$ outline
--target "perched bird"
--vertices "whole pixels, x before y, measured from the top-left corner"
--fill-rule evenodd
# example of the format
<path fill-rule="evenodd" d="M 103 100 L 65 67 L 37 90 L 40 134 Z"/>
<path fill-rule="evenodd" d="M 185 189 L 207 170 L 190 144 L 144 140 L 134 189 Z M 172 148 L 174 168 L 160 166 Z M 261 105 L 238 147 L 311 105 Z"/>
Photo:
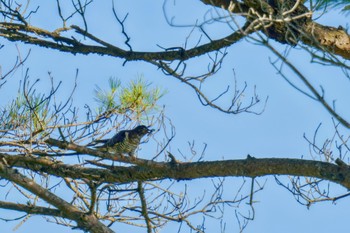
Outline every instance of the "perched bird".
<path fill-rule="evenodd" d="M 101 149 L 101 150 L 119 154 L 122 155 L 127 154 L 130 156 L 135 156 L 135 151 L 139 145 L 142 137 L 154 131 L 150 130 L 147 126 L 141 125 L 138 126 L 131 130 L 123 130 L 119 132 L 111 138 L 106 140 L 101 140 L 95 141 L 99 143 L 104 143 L 103 145 L 99 146 L 95 146 L 95 148 Z"/>

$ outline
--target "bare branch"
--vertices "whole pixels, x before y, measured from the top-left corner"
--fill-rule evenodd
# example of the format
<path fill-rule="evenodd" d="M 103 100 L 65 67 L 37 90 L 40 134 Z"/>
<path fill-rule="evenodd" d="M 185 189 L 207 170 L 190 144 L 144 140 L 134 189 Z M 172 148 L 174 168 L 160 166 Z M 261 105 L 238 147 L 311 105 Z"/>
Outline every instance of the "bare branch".
<path fill-rule="evenodd" d="M 149 217 L 148 212 L 147 201 L 145 195 L 145 191 L 143 187 L 143 185 L 141 181 L 138 181 L 138 186 L 137 190 L 139 194 L 141 203 L 142 213 L 143 217 L 144 217 L 147 228 L 147 232 L 150 233 L 152 233 L 152 226 L 151 219 Z"/>

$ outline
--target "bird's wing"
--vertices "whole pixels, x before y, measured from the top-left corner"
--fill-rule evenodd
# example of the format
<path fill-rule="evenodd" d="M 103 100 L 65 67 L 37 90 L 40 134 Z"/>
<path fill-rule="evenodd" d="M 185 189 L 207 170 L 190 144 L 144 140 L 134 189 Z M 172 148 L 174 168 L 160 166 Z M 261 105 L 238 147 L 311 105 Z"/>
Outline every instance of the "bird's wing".
<path fill-rule="evenodd" d="M 101 143 L 105 144 L 109 139 L 99 139 L 101 140 L 96 140 L 91 142 L 86 145 L 87 146 L 96 146 L 97 144 L 101 144 Z"/>
<path fill-rule="evenodd" d="M 96 143 L 94 144 L 105 143 L 110 139 L 99 139 L 101 140 L 96 140 L 92 142 Z"/>
<path fill-rule="evenodd" d="M 111 147 L 120 142 L 124 141 L 127 136 L 128 136 L 128 132 L 125 130 L 119 132 L 110 139 L 105 143 L 105 146 L 110 147 Z"/>

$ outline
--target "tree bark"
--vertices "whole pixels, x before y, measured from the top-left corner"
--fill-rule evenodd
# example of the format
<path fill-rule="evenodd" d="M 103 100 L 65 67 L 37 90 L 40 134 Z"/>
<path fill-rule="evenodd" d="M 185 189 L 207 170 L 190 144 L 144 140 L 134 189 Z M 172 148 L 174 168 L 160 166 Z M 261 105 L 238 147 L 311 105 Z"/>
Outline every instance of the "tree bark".
<path fill-rule="evenodd" d="M 309 22 L 303 29 L 305 34 L 302 38 L 303 43 L 312 46 L 317 47 L 323 50 L 340 56 L 350 61 L 350 37 L 345 30 L 341 27 L 338 28 L 326 26 L 321 25 L 315 22 Z"/>

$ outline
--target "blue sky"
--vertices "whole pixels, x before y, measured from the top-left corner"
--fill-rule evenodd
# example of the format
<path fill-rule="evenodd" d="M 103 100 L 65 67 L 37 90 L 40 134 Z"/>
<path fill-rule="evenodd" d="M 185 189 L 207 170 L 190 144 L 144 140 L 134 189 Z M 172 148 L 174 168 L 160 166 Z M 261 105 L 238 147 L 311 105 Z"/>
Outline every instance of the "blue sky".
<path fill-rule="evenodd" d="M 146 80 L 168 92 L 160 101 L 165 105 L 166 113 L 176 127 L 176 136 L 170 147 L 176 156 L 177 149 L 188 153 L 187 143 L 194 140 L 200 151 L 205 142 L 207 149 L 204 160 L 243 159 L 249 154 L 258 158 L 274 157 L 310 159 L 308 144 L 303 138 L 304 133 L 310 137 L 321 122 L 320 139 L 332 136 L 333 131 L 331 117 L 321 105 L 299 93 L 278 75 L 269 62 L 269 58 L 275 58 L 265 48 L 243 40 L 227 50 L 228 54 L 222 68 L 209 84 L 208 91 L 209 95 L 214 96 L 226 87 L 227 83 L 233 83 L 233 68 L 239 85 L 243 87 L 245 81 L 249 87 L 245 98 L 249 100 L 254 84 L 261 99 L 269 97 L 265 112 L 261 115 L 248 114 L 228 115 L 201 105 L 191 89 L 174 79 L 165 75 L 154 67 L 142 62 L 129 62 L 122 66 L 123 60 L 109 57 L 73 55 L 17 43 L 16 45 L 23 55 L 31 48 L 31 54 L 25 66 L 10 79 L 6 87 L 1 89 L 1 98 L 8 101 L 18 88 L 18 81 L 23 77 L 26 67 L 30 68 L 30 76 L 34 79 L 39 78 L 43 80 L 42 91 L 46 90 L 45 82 L 48 83 L 48 71 L 58 80 L 63 80 L 62 96 L 68 95 L 66 90 L 71 90 L 74 80 L 76 69 L 79 69 L 78 87 L 74 97 L 75 103 L 79 106 L 92 102 L 95 85 L 107 87 L 109 77 L 117 77 L 126 83 L 142 74 Z M 259 178 L 261 184 L 267 179 L 264 190 L 255 196 L 256 219 L 249 224 L 245 232 L 286 232 L 343 232 L 348 231 L 346 223 L 350 199 L 342 199 L 335 204 L 329 203 L 320 203 L 307 208 L 298 204 L 290 193 L 277 185 L 272 177 Z M 170 27 L 165 20 L 163 10 L 163 1 L 116 1 L 117 12 L 121 17 L 129 12 L 126 27 L 134 50 L 150 51 L 159 51 L 158 45 L 169 47 L 183 46 L 186 37 L 193 28 L 187 27 Z M 326 89 L 326 96 L 330 102 L 337 98 L 337 107 L 345 116 L 349 116 L 348 102 L 350 95 L 348 90 L 349 80 L 338 70 L 325 66 L 319 66 L 309 63 L 311 57 L 301 50 L 292 50 L 290 57 L 295 63 L 310 79 L 316 86 L 323 85 Z M 88 20 L 90 32 L 114 44 L 124 47 L 119 25 L 113 19 L 110 0 L 103 4 L 95 4 L 88 12 Z M 173 18 L 175 23 L 181 25 L 192 25 L 197 18 L 200 22 L 210 8 L 197 1 L 168 1 L 165 7 L 168 17 Z M 38 16 L 34 15 L 30 22 L 34 25 L 47 28 L 52 30 L 60 26 L 57 21 L 57 13 L 54 8 L 55 4 L 50 5 L 49 1 L 41 1 L 43 5 L 39 10 Z M 50 230 L 51 233 L 72 231 L 49 223 L 39 217 L 34 217 L 24 224 L 15 232 L 24 233 Z M 0 44 L 5 44 L 5 48 L 0 51 L 0 60 L 3 71 L 15 59 L 17 48 L 7 41 L 0 40 Z M 346 26 L 347 19 L 344 15 L 326 14 L 319 21 L 327 25 L 336 26 L 341 25 Z M 218 23 L 208 26 L 208 31 L 213 38 L 220 38 L 229 32 L 226 25 Z M 228 223 L 227 232 L 239 232 L 234 214 L 228 212 L 225 217 Z M 206 67 L 207 63 L 204 58 L 191 62 L 191 72 L 195 72 Z M 10 232 L 16 226 L 15 222 L 0 222 L 1 232 Z M 228 192 L 240 186 L 242 179 L 231 179 L 226 188 Z M 200 188 L 203 180 L 198 180 L 188 184 Z M 346 192 L 343 188 L 334 185 L 333 190 L 337 193 Z M 192 44 L 199 37 L 199 30 L 194 30 Z M 6 216 L 8 212 L 0 209 L 0 217 Z M 286 72 L 292 80 L 296 80 L 293 74 Z M 219 229 L 214 225 L 207 228 Z M 165 231 L 163 232 L 176 232 L 176 230 Z M 148 152 L 149 148 L 140 152 Z M 77 20 L 74 24 L 82 23 Z"/>

